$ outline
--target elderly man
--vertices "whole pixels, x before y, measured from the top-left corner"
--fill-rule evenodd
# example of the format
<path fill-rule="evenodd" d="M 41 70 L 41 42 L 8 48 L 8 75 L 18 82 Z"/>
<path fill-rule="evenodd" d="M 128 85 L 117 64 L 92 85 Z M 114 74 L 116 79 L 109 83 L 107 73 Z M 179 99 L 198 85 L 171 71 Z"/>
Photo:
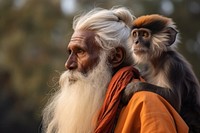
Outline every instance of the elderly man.
<path fill-rule="evenodd" d="M 143 132 L 160 132 L 173 133 L 178 132 L 183 133 L 188 131 L 188 127 L 172 107 L 161 97 L 151 92 L 136 92 L 126 106 L 121 103 L 121 97 L 123 90 L 128 83 L 135 79 L 139 80 L 140 78 L 138 71 L 132 66 L 133 62 L 129 45 L 127 41 L 130 34 L 130 29 L 133 18 L 129 10 L 123 7 L 119 7 L 108 10 L 96 8 L 85 14 L 74 19 L 73 26 L 74 32 L 69 43 L 67 48 L 69 55 L 65 65 L 67 70 L 60 76 L 60 88 L 51 99 L 45 108 L 43 113 L 43 131 L 47 133 L 109 133 L 113 132 L 120 133 L 128 133 L 132 132 L 136 133 Z"/>

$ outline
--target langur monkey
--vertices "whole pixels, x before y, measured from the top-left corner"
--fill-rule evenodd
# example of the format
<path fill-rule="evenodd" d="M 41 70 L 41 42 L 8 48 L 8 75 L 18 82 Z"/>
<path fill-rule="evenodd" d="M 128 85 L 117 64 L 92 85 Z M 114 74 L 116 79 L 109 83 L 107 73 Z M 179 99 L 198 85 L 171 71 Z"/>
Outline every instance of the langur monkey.
<path fill-rule="evenodd" d="M 147 82 L 140 82 L 132 83 L 134 82 L 129 83 L 124 92 L 125 97 L 129 100 L 135 92 L 144 90 L 154 92 L 160 95 L 166 99 L 179 113 L 188 125 L 190 129 L 190 133 L 200 133 L 200 86 L 198 81 L 190 65 L 186 59 L 176 51 L 176 45 L 178 41 L 178 32 L 174 23 L 172 19 L 156 14 L 150 15 L 142 16 L 134 20 L 130 39 L 130 43 L 133 51 L 133 56 L 136 64 L 142 65 L 144 67 L 141 71 L 141 74 L 146 81 Z"/>

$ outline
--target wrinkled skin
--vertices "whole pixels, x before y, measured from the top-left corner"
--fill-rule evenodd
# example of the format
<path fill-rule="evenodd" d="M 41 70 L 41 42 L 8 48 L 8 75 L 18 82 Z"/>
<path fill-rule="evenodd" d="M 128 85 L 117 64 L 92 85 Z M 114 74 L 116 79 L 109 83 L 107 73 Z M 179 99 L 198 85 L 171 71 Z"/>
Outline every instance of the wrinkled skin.
<path fill-rule="evenodd" d="M 87 72 L 93 68 L 98 64 L 99 60 L 100 49 L 101 49 L 96 43 L 94 39 L 95 34 L 93 32 L 89 31 L 75 31 L 72 36 L 67 48 L 68 52 L 69 52 L 69 56 L 65 64 L 66 69 L 69 70 L 77 70 L 77 71 L 82 73 L 83 74 L 87 74 Z"/>

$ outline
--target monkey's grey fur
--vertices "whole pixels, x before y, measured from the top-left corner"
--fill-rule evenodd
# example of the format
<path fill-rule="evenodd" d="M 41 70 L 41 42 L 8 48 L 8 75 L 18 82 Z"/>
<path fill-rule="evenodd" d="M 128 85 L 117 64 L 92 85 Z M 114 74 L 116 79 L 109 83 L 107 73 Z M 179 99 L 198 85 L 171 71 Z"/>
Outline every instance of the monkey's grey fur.
<path fill-rule="evenodd" d="M 133 25 L 133 30 L 142 28 L 143 29 L 145 28 L 151 31 L 151 37 L 149 38 L 150 46 L 143 44 L 143 38 L 140 38 L 138 32 L 138 38 L 136 39 L 131 38 L 132 45 L 133 49 L 133 56 L 137 64 L 143 64 L 143 69 L 141 70 L 141 74 L 147 82 L 130 83 L 126 88 L 123 95 L 123 99 L 126 103 L 130 99 L 135 92 L 144 90 L 154 92 L 162 96 L 178 111 L 181 116 L 185 121 L 189 127 L 189 133 L 200 133 L 200 86 L 198 81 L 193 71 L 191 66 L 185 58 L 179 53 L 175 50 L 177 49 L 171 45 L 177 42 L 177 37 L 176 33 L 172 33 L 178 31 L 175 27 L 174 22 L 169 18 L 164 17 L 157 15 L 150 15 L 151 19 L 147 19 L 145 24 L 141 24 L 141 21 L 136 19 Z M 155 24 L 162 23 L 160 29 L 155 32 L 153 31 Z M 136 40 L 140 42 L 136 45 Z M 146 19 L 144 15 L 142 19 Z M 170 38 L 174 36 L 176 38 Z M 139 49 L 141 51 L 136 51 Z"/>

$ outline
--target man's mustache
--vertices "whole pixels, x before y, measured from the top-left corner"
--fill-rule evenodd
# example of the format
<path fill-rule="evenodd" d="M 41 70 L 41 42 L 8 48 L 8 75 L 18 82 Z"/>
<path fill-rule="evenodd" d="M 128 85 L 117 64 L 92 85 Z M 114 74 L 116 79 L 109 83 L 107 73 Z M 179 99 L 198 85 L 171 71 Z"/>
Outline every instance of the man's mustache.
<path fill-rule="evenodd" d="M 68 70 L 64 72 L 64 76 L 65 80 L 67 80 L 71 83 L 75 83 L 77 81 L 87 77 L 87 74 L 84 74 L 80 72 L 73 70 Z"/>

